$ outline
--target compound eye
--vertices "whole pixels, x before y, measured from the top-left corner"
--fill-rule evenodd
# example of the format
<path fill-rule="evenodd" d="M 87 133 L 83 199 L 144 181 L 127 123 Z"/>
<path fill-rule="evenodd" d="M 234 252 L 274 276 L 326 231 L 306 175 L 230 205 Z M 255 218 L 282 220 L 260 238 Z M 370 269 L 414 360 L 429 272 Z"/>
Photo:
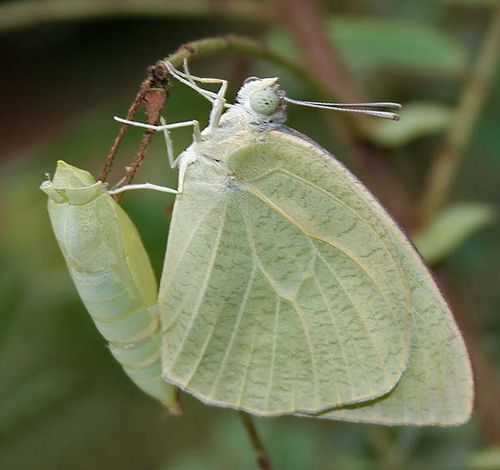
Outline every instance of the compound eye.
<path fill-rule="evenodd" d="M 278 107 L 279 103 L 279 99 L 275 91 L 271 88 L 265 88 L 267 89 L 258 90 L 253 93 L 250 97 L 249 103 L 252 110 L 259 114 L 264 115 L 270 115 L 274 113 Z"/>

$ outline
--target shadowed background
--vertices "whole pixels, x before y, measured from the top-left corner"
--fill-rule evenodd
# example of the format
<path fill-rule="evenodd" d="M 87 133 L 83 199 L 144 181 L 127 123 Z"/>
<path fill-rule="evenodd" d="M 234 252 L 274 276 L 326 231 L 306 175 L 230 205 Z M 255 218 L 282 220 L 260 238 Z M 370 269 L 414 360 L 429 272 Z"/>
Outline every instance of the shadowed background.
<path fill-rule="evenodd" d="M 299 61 L 318 84 L 314 87 L 278 65 L 234 54 L 209 56 L 192 61 L 193 74 L 229 78 L 231 100 L 246 75 L 279 76 L 289 96 L 313 99 L 326 96 L 343 101 L 398 101 L 405 104 L 400 123 L 353 119 L 306 109 L 290 108 L 288 124 L 316 140 L 346 163 L 375 193 L 410 233 L 433 268 L 467 340 L 476 374 L 476 411 L 470 423 L 458 428 L 396 428 L 294 418 L 257 419 L 256 423 L 276 469 L 500 469 L 499 367 L 500 357 L 500 228 L 496 220 L 500 198 L 500 78 L 497 64 L 500 51 L 500 2 L 496 0 L 354 0 L 350 2 L 283 1 L 166 0 L 160 1 L 21 0 L 0 3 L 0 300 L 0 469 L 254 469 L 253 451 L 236 412 L 208 407 L 183 395 L 184 416 L 172 417 L 133 385 L 112 358 L 78 298 L 53 237 L 46 211 L 46 196 L 37 189 L 46 172 L 53 172 L 58 158 L 98 174 L 118 128 L 111 116 L 124 115 L 145 75 L 146 67 L 191 39 L 235 33 L 256 38 L 293 60 Z M 142 192 L 125 194 L 123 204 L 138 227 L 158 274 L 162 265 L 172 201 L 168 195 Z M 164 114 L 169 122 L 196 118 L 206 125 L 209 104 L 194 92 L 174 82 Z M 160 136 L 155 136 L 135 182 L 150 181 L 174 187 L 177 175 L 170 170 Z M 131 128 L 122 144 L 109 181 L 116 182 L 136 152 L 142 131 Z M 177 152 L 189 145 L 190 131 L 172 131 Z"/>

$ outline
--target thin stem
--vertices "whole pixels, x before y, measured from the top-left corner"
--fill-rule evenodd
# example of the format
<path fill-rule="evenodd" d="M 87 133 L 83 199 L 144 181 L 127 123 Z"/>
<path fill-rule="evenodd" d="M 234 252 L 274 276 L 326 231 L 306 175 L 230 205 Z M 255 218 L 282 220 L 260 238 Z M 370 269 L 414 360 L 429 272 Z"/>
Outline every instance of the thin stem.
<path fill-rule="evenodd" d="M 250 0 L 240 0 L 236 2 L 216 2 L 208 0 L 191 0 L 175 1 L 153 0 L 130 0 L 119 2 L 115 0 L 26 0 L 24 1 L 11 1 L 0 4 L 0 31 L 12 30 L 51 22 L 77 20 L 93 18 L 128 16 L 147 16 L 158 17 L 158 15 L 184 17 L 205 17 L 209 16 L 247 22 L 256 22 L 269 21 L 273 19 L 272 10 L 264 3 L 255 2 Z"/>
<path fill-rule="evenodd" d="M 255 454 L 257 465 L 260 470 L 272 470 L 272 466 L 270 458 L 266 451 L 258 434 L 252 419 L 250 415 L 244 412 L 239 412 L 241 418 L 246 432 L 248 436 Z"/>
<path fill-rule="evenodd" d="M 225 35 L 225 36 L 209 38 L 194 41 L 183 44 L 179 49 L 165 58 L 169 61 L 176 67 L 181 66 L 185 58 L 189 59 L 197 57 L 212 55 L 225 52 L 231 52 L 236 53 L 270 62 L 287 70 L 313 89 L 320 94 L 325 95 L 332 96 L 321 82 L 313 74 L 309 73 L 307 69 L 280 53 L 271 49 L 264 44 L 256 40 L 236 35 Z M 155 66 L 162 69 L 167 73 L 165 67 L 160 59 Z"/>
<path fill-rule="evenodd" d="M 148 124 L 158 124 L 162 110 L 166 102 L 168 95 L 165 88 L 149 88 L 145 94 L 142 101 L 145 106 L 145 111 L 148 118 Z M 142 164 L 155 131 L 148 128 L 144 133 L 138 150 L 132 164 L 126 167 L 126 175 L 120 183 L 123 185 L 129 185 L 132 181 L 135 175 Z M 123 194 L 124 193 L 117 193 L 114 197 L 119 202 Z"/>
<path fill-rule="evenodd" d="M 105 163 L 102 168 L 99 178 L 100 181 L 104 182 L 106 181 L 113 164 L 116 154 L 128 128 L 128 125 L 122 124 L 107 155 Z M 149 78 L 143 81 L 135 98 L 129 108 L 126 115 L 128 120 L 132 120 L 135 115 L 151 85 L 152 80 Z"/>
<path fill-rule="evenodd" d="M 443 147 L 436 157 L 430 171 L 428 183 L 422 201 L 420 210 L 422 222 L 430 220 L 446 201 L 476 123 L 492 85 L 500 56 L 500 5 L 495 10 L 489 27 L 485 35 L 479 51 L 477 60 L 470 73 L 457 109 L 454 122 L 447 136 Z"/>

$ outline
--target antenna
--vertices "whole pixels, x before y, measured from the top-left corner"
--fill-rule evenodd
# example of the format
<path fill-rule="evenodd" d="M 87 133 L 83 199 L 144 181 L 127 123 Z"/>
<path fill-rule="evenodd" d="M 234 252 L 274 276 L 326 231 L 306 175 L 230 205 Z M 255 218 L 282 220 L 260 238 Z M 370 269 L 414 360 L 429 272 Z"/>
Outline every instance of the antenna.
<path fill-rule="evenodd" d="M 396 113 L 387 110 L 394 110 L 401 109 L 401 104 L 390 102 L 357 103 L 348 103 L 350 104 L 339 103 L 319 102 L 298 100 L 287 97 L 284 97 L 284 100 L 289 103 L 301 106 L 339 111 L 349 112 L 363 114 L 393 120 L 399 120 L 399 115 Z"/>

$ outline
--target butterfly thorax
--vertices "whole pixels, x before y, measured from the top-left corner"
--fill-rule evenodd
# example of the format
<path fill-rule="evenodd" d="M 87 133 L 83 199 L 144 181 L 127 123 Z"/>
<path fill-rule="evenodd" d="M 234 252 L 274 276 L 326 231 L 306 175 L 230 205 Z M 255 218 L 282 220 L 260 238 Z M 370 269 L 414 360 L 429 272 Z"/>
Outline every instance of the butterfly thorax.
<path fill-rule="evenodd" d="M 186 169 L 186 183 L 193 177 L 198 181 L 203 181 L 218 187 L 226 187 L 234 176 L 228 165 L 231 155 L 243 148 L 252 145 L 266 142 L 269 132 L 283 127 L 286 117 L 286 104 L 284 100 L 284 95 L 274 78 L 264 79 L 256 79 L 252 76 L 244 84 L 238 93 L 237 102 L 228 109 L 222 116 L 219 123 L 215 128 L 207 127 L 202 133 L 202 141 L 193 143 L 183 154 L 180 165 Z"/>

